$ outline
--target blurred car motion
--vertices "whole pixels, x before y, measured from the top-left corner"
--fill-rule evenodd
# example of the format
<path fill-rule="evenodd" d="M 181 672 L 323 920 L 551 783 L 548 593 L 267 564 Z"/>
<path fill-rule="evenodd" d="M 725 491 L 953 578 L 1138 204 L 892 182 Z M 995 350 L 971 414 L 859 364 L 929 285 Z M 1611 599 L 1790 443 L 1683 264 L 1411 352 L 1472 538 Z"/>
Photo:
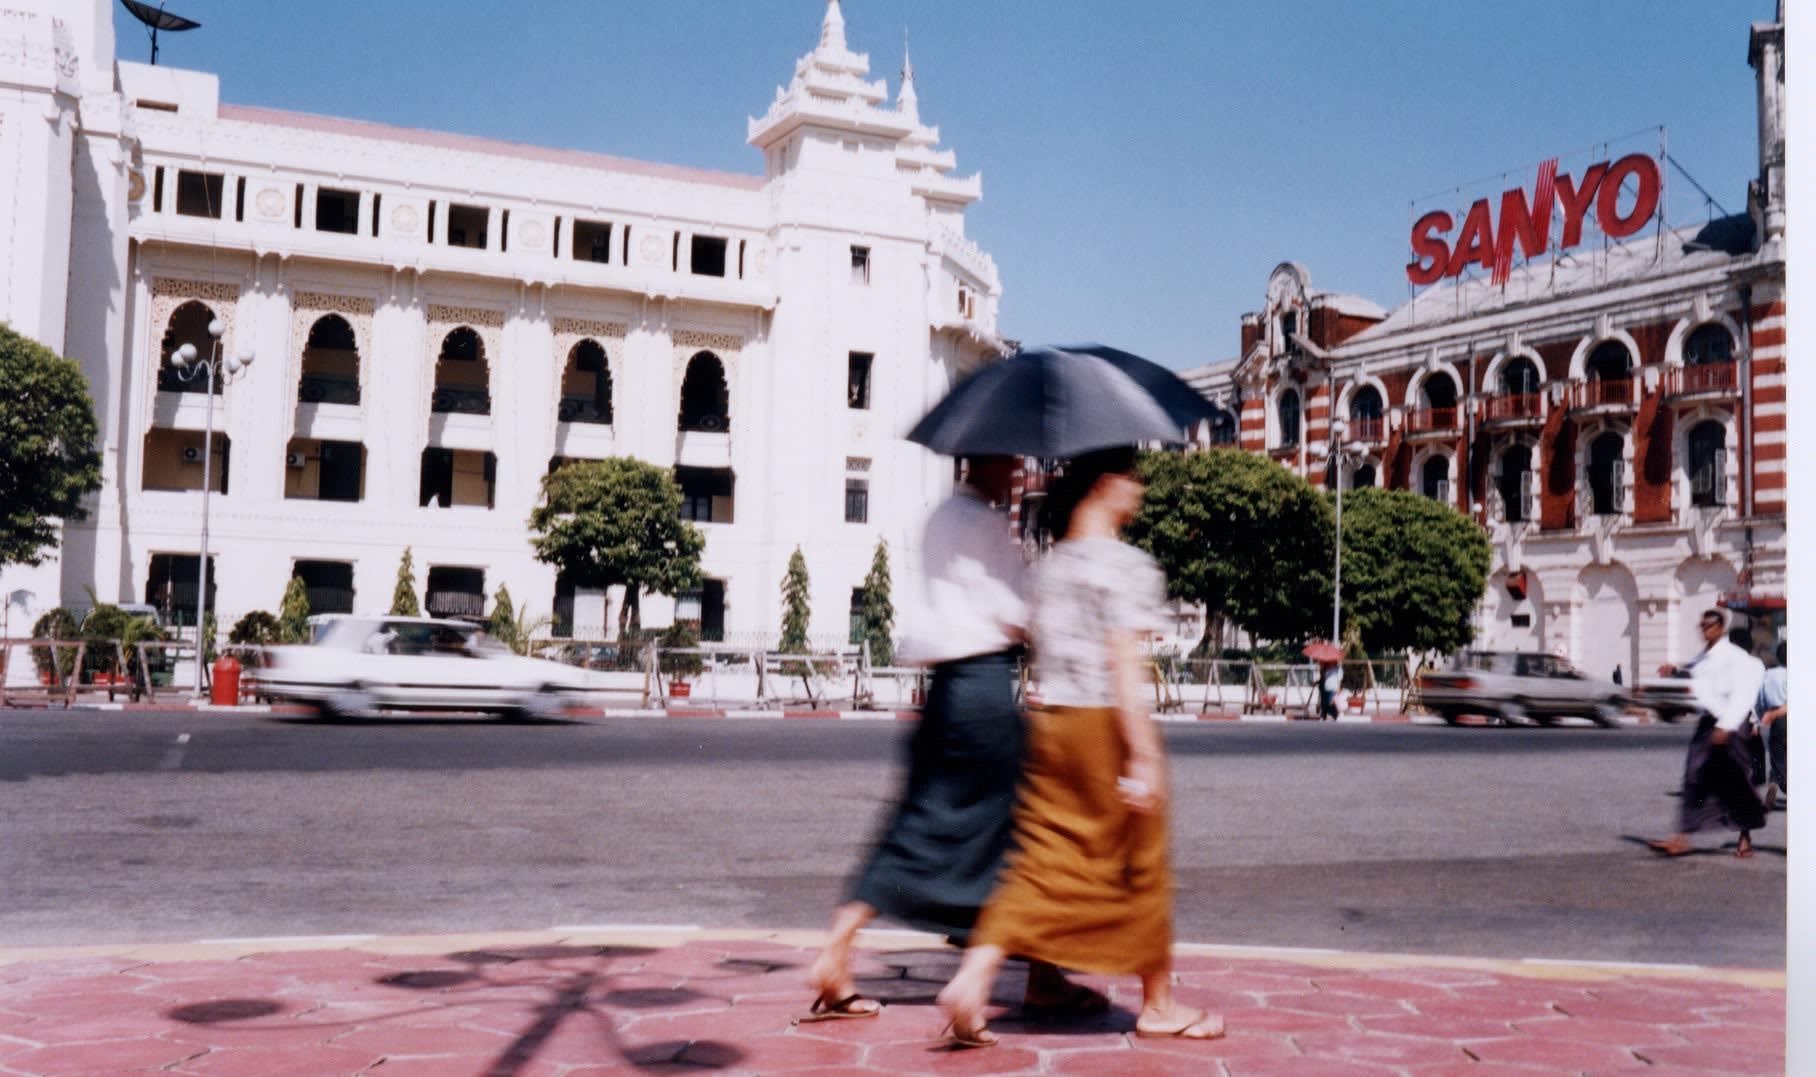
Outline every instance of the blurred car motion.
<path fill-rule="evenodd" d="M 1609 681 L 1588 677 L 1557 656 L 1542 653 L 1471 651 L 1456 655 L 1449 670 L 1423 672 L 1418 680 L 1422 705 L 1453 725 L 1466 713 L 1496 718 L 1503 724 L 1552 724 L 1560 717 L 1580 716 L 1605 727 L 1616 727 L 1631 698 L 1621 686 Z"/>
<path fill-rule="evenodd" d="M 346 718 L 366 716 L 381 710 L 448 710 L 490 713 L 506 719 L 545 719 L 561 715 L 581 694 L 602 687 L 593 674 L 568 664 L 516 655 L 471 623 L 427 618 L 334 616 L 314 619 L 312 643 L 269 648 L 267 667 L 254 671 L 256 690 L 270 699 L 314 705 L 324 716 Z"/>

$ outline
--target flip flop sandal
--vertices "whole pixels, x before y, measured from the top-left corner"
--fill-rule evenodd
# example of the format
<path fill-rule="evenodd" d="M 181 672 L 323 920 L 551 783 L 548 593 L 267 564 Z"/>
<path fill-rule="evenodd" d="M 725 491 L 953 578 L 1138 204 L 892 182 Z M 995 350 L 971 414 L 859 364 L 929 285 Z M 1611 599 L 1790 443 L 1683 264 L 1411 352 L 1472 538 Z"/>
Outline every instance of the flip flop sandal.
<path fill-rule="evenodd" d="M 1647 848 L 1654 852 L 1667 857 L 1674 858 L 1690 855 L 1693 849 L 1687 846 L 1682 847 L 1674 846 L 1670 841 L 1659 839 L 1652 839 L 1645 842 Z"/>
<path fill-rule="evenodd" d="M 812 1023 L 833 1020 L 871 1018 L 879 1016 L 883 1008 L 881 1002 L 853 993 L 842 998 L 834 1000 L 824 996 L 815 999 L 808 1013 L 794 1018 L 793 1024 Z M 872 1003 L 875 1008 L 857 1008 L 864 1003 Z"/>
<path fill-rule="evenodd" d="M 1062 1001 L 1037 1003 L 1023 1002 L 1022 1011 L 1024 1017 L 1041 1020 L 1089 1017 L 1101 1015 L 1108 1012 L 1111 1007 L 1110 999 L 1101 992 L 1082 984 L 1074 984 L 1066 997 Z"/>
<path fill-rule="evenodd" d="M 1168 1038 L 1188 1040 L 1212 1040 L 1222 1038 L 1227 1034 L 1223 1017 L 1199 1010 L 1195 1018 L 1186 1024 L 1177 1028 L 1164 1030 L 1144 1029 L 1137 1025 L 1134 1031 L 1137 1036 L 1145 1038 Z M 1196 1033 L 1192 1030 L 1206 1028 L 1207 1031 Z M 1214 1029 L 1209 1028 L 1214 1021 Z"/>
<path fill-rule="evenodd" d="M 1738 858 L 1746 859 L 1751 858 L 1754 854 L 1754 849 L 1750 840 L 1744 839 L 1739 843 L 1734 855 Z"/>
<path fill-rule="evenodd" d="M 995 1046 L 998 1042 L 998 1037 L 981 1024 L 972 1029 L 961 1029 L 955 1019 L 947 1023 L 941 1033 L 936 1047 L 951 1050 L 975 1049 Z"/>

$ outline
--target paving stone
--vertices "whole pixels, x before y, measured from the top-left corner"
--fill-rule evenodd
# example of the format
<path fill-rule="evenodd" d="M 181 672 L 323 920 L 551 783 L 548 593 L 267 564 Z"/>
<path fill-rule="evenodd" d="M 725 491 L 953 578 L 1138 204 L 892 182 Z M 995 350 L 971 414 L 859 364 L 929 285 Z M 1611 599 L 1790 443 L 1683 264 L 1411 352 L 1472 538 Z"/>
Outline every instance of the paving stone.
<path fill-rule="evenodd" d="M 1636 1048 L 1634 1053 L 1653 1065 L 1671 1065 L 1703 1070 L 1710 1073 L 1782 1073 L 1785 1060 L 1785 1049 L 1782 1040 L 1776 1045 L 1761 1044 L 1750 1047 L 1737 1045 L 1687 1044 L 1677 1046 Z"/>
<path fill-rule="evenodd" d="M 172 1072 L 207 1077 L 333 1077 L 359 1073 L 377 1062 L 383 1055 L 326 1046 L 272 1049 L 248 1048 L 226 1048 L 212 1051 L 172 1068 Z"/>
<path fill-rule="evenodd" d="M 1611 1068 L 1634 1060 L 1631 1053 L 1617 1047 L 1558 1040 L 1550 1040 L 1520 1035 L 1501 1039 L 1470 1042 L 1465 1049 L 1472 1056 L 1484 1061 L 1546 1066 L 1570 1072 L 1597 1066 Z"/>
<path fill-rule="evenodd" d="M 1510 1034 L 1513 1029 L 1508 1021 L 1488 1016 L 1437 1016 L 1421 1013 L 1359 1018 L 1357 1023 L 1367 1030 L 1399 1035 L 1416 1036 L 1449 1041 L 1502 1038 Z"/>
<path fill-rule="evenodd" d="M 1385 1016 L 1407 1012 L 1406 1008 L 1395 999 L 1364 996 L 1337 992 L 1310 991 L 1301 993 L 1280 993 L 1267 995 L 1268 1009 L 1287 1010 L 1310 1013 L 1339 1014 L 1350 1017 Z"/>
<path fill-rule="evenodd" d="M 157 1000 L 126 990 L 97 990 L 89 993 L 55 995 L 17 999 L 9 1003 L 9 1010 L 40 1020 L 55 1019 L 86 1019 L 109 1015 L 126 1015 L 154 1011 L 158 1006 Z"/>
<path fill-rule="evenodd" d="M 1672 1031 L 1660 1025 L 1600 1018 L 1559 1015 L 1551 1017 L 1519 1020 L 1511 1024 L 1516 1031 L 1543 1038 L 1605 1044 L 1630 1048 L 1648 1045 L 1668 1046 L 1685 1043 L 1684 1039 Z"/>
<path fill-rule="evenodd" d="M 1057 1052 L 1049 1057 L 1045 1072 L 1072 1077 L 1202 1077 L 1219 1072 L 1217 1064 L 1210 1056 L 1192 1057 L 1138 1051 L 1125 1046 L 1119 1049 L 1111 1048 Z"/>
<path fill-rule="evenodd" d="M 1241 1059 L 1264 1062 L 1287 1059 L 1303 1060 L 1305 1056 L 1285 1035 L 1256 1035 L 1235 1031 L 1218 1040 L 1202 1041 L 1130 1037 L 1131 1050 L 1143 1056 L 1153 1055 L 1176 1056 L 1200 1061 L 1209 1060 L 1231 1061 Z"/>
<path fill-rule="evenodd" d="M 1313 983 L 1317 990 L 1397 1000 L 1415 1000 L 1429 998 L 1449 998 L 1454 997 L 1448 985 L 1426 983 L 1412 979 L 1351 973 L 1315 977 Z"/>
<path fill-rule="evenodd" d="M 83 1044 L 63 1044 L 47 1046 L 10 1056 L 4 1061 L 7 1067 L 21 1072 L 47 1075 L 112 1074 L 130 1070 L 156 1070 L 180 1062 L 204 1050 L 194 1045 L 173 1043 L 154 1039 L 142 1039 Z M 264 1077 L 263 1071 L 245 1070 L 241 1073 L 259 1073 Z"/>
<path fill-rule="evenodd" d="M 872 1048 L 864 1058 L 865 1065 L 882 1073 L 905 1075 L 933 1075 L 937 1077 L 1008 1077 L 1012 1075 L 1031 1074 L 1040 1072 L 1040 1058 L 1037 1052 L 1016 1046 L 1006 1039 L 994 1047 L 981 1049 L 951 1050 L 936 1047 L 934 1037 L 930 1035 L 920 1043 L 887 1045 Z"/>
<path fill-rule="evenodd" d="M 1338 1060 L 1298 1057 L 1287 1059 L 1231 1059 L 1223 1063 L 1226 1072 L 1233 1077 L 1398 1077 L 1399 1069 L 1351 1060 Z"/>
<path fill-rule="evenodd" d="M 1307 1056 L 1317 1058 L 1340 1058 L 1396 1065 L 1403 1065 L 1452 1062 L 1466 1057 L 1454 1042 L 1349 1029 L 1295 1035 L 1290 1038 Z"/>
<path fill-rule="evenodd" d="M 1448 999 L 1436 998 L 1418 1000 L 1409 1004 L 1412 1010 L 1430 1017 L 1457 1018 L 1478 1018 L 1489 1016 L 1506 1021 L 1554 1016 L 1559 1012 L 1547 1002 L 1528 998 L 1506 1001 L 1465 997 Z"/>
<path fill-rule="evenodd" d="M 1342 1013 L 1323 1013 L 1301 1010 L 1276 1009 L 1270 1006 L 1237 1011 L 1232 1009 L 1222 1011 L 1228 1028 L 1233 1032 L 1238 1031 L 1257 1033 L 1275 1032 L 1285 1034 L 1293 1034 L 1327 1028 L 1346 1026 L 1350 1018 Z"/>
<path fill-rule="evenodd" d="M 1403 1069 L 1404 1077 L 1539 1077 L 1550 1072 L 1529 1066 L 1484 1062 L 1473 1062 L 1466 1060 L 1461 1063 L 1448 1063 L 1431 1066 L 1410 1066 Z"/>
<path fill-rule="evenodd" d="M 409 1028 L 380 1025 L 369 1025 L 338 1034 L 330 1041 L 334 1046 L 372 1052 L 379 1055 L 400 1056 L 462 1054 L 501 1054 L 514 1042 L 514 1037 L 494 1031 L 454 1026 Z"/>

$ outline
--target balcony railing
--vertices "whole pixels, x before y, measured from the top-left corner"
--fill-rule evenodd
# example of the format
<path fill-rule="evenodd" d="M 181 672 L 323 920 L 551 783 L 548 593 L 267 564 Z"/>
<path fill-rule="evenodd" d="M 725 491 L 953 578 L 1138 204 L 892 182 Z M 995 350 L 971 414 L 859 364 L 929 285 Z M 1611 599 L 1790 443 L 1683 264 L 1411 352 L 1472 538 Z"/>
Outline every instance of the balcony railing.
<path fill-rule="evenodd" d="M 1729 396 L 1738 394 L 1739 388 L 1736 362 L 1723 362 L 1680 367 L 1667 371 L 1666 396 L 1671 397 L 1710 396 Z"/>
<path fill-rule="evenodd" d="M 1484 417 L 1487 422 L 1508 422 L 1537 421 L 1543 418 L 1542 397 L 1536 393 L 1523 394 L 1506 394 L 1489 397 L 1485 402 Z"/>
<path fill-rule="evenodd" d="M 1634 381 L 1630 378 L 1593 378 L 1572 387 L 1571 406 L 1573 410 L 1608 408 L 1630 408 L 1634 406 Z"/>
<path fill-rule="evenodd" d="M 1445 433 L 1454 433 L 1459 429 L 1458 418 L 1459 410 L 1454 406 L 1448 407 L 1428 407 L 1416 409 L 1407 414 L 1406 423 L 1406 431 L 1410 435 Z"/>
<path fill-rule="evenodd" d="M 611 425 L 612 416 L 608 408 L 601 408 L 593 396 L 563 396 L 559 402 L 558 411 L 559 421 Z"/>
<path fill-rule="evenodd" d="M 426 601 L 427 610 L 431 615 L 449 617 L 471 617 L 475 618 L 484 616 L 485 595 L 465 592 L 444 592 L 430 592 Z"/>
<path fill-rule="evenodd" d="M 458 413 L 484 415 L 490 415 L 490 401 L 489 392 L 483 388 L 451 386 L 439 386 L 434 389 L 432 400 L 432 411 L 443 413 Z"/>
<path fill-rule="evenodd" d="M 1384 441 L 1386 436 L 1386 426 L 1384 418 L 1378 417 L 1353 417 L 1348 421 L 1346 434 L 1349 439 L 1367 444 L 1376 444 Z"/>
<path fill-rule="evenodd" d="M 326 587 L 308 587 L 306 590 L 311 613 L 352 613 L 355 594 L 351 588 Z"/>
<path fill-rule="evenodd" d="M 299 401 L 303 403 L 320 403 L 354 405 L 360 404 L 360 386 L 356 378 L 321 375 L 304 375 L 301 379 L 299 389 Z"/>
<path fill-rule="evenodd" d="M 163 366 L 158 370 L 157 391 L 162 392 L 191 393 L 205 393 L 209 387 L 209 379 L 198 375 L 185 379 L 171 366 Z M 213 379 L 213 390 L 218 396 L 222 390 L 222 381 L 218 373 Z"/>

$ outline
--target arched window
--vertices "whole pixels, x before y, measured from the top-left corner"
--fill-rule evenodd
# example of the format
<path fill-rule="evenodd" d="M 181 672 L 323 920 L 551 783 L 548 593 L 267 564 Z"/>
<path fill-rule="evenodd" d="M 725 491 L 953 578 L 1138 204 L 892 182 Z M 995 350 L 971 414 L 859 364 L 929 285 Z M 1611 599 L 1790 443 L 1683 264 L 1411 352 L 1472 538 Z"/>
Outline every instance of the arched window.
<path fill-rule="evenodd" d="M 1692 331 L 1685 342 L 1683 350 L 1684 363 L 1688 366 L 1701 366 L 1733 362 L 1733 339 L 1725 326 L 1715 323 L 1705 323 Z"/>
<path fill-rule="evenodd" d="M 1445 503 L 1450 503 L 1450 461 L 1447 456 L 1435 455 L 1426 460 L 1421 469 L 1421 485 L 1424 496 Z"/>
<path fill-rule="evenodd" d="M 682 431 L 729 432 L 729 393 L 723 365 L 719 358 L 710 352 L 702 351 L 690 358 L 682 386 L 678 427 Z"/>
<path fill-rule="evenodd" d="M 1722 423 L 1708 419 L 1693 427 L 1687 437 L 1688 474 L 1690 483 L 1692 505 L 1699 507 L 1718 507 L 1727 504 L 1726 451 L 1726 429 Z"/>
<path fill-rule="evenodd" d="M 1596 346 L 1589 356 L 1585 366 L 1587 377 L 1592 380 L 1614 381 L 1630 378 L 1632 363 L 1631 354 L 1624 343 L 1614 340 L 1607 340 Z"/>
<path fill-rule="evenodd" d="M 570 350 L 563 376 L 559 415 L 560 421 L 602 424 L 610 425 L 613 421 L 612 386 L 607 353 L 595 340 L 587 339 L 579 342 Z"/>
<path fill-rule="evenodd" d="M 1494 483 L 1501 499 L 1504 518 L 1509 522 L 1520 522 L 1530 519 L 1534 511 L 1533 492 L 1532 449 L 1528 446 L 1514 445 L 1501 453 Z"/>
<path fill-rule="evenodd" d="M 1535 364 L 1529 359 L 1522 356 L 1510 360 L 1500 371 L 1501 392 L 1507 396 L 1530 396 L 1538 394 L 1540 383 L 1539 373 Z"/>
<path fill-rule="evenodd" d="M 1300 397 L 1296 389 L 1289 388 L 1280 394 L 1277 401 L 1277 411 L 1278 447 L 1296 447 L 1300 441 L 1301 418 Z"/>
<path fill-rule="evenodd" d="M 1624 438 L 1618 432 L 1608 431 L 1597 436 L 1590 444 L 1587 464 L 1593 514 L 1598 515 L 1613 515 L 1621 513 L 1625 499 L 1626 480 L 1624 454 Z"/>
<path fill-rule="evenodd" d="M 1350 422 L 1349 437 L 1366 442 L 1382 441 L 1385 433 L 1383 419 L 1383 402 L 1380 393 L 1373 386 L 1365 385 L 1353 391 L 1350 401 Z"/>
<path fill-rule="evenodd" d="M 1210 443 L 1215 446 L 1224 446 L 1233 445 L 1237 443 L 1238 427 L 1236 416 L 1228 410 L 1219 409 L 1209 422 L 1209 435 Z"/>
<path fill-rule="evenodd" d="M 1429 409 L 1442 409 L 1455 408 L 1457 401 L 1457 390 L 1456 383 L 1448 373 L 1434 372 L 1423 380 L 1421 387 L 1422 404 Z"/>
<path fill-rule="evenodd" d="M 462 326 L 453 330 L 444 338 L 436 368 L 432 407 L 435 412 L 490 415 L 488 366 L 479 334 L 472 327 Z"/>
<path fill-rule="evenodd" d="M 212 359 L 215 342 L 207 327 L 218 316 L 211 308 L 201 302 L 192 300 L 181 305 L 171 315 L 161 346 L 161 360 L 158 375 L 158 391 L 200 393 L 208 390 L 207 380 L 198 375 L 185 379 L 180 377 L 172 359 L 178 348 L 184 344 L 192 344 L 198 359 Z M 222 387 L 220 372 L 217 368 L 212 391 L 219 394 Z"/>
<path fill-rule="evenodd" d="M 317 320 L 311 328 L 304 348 L 298 398 L 303 403 L 360 404 L 359 361 L 356 339 L 351 325 L 339 315 L 329 314 Z"/>

